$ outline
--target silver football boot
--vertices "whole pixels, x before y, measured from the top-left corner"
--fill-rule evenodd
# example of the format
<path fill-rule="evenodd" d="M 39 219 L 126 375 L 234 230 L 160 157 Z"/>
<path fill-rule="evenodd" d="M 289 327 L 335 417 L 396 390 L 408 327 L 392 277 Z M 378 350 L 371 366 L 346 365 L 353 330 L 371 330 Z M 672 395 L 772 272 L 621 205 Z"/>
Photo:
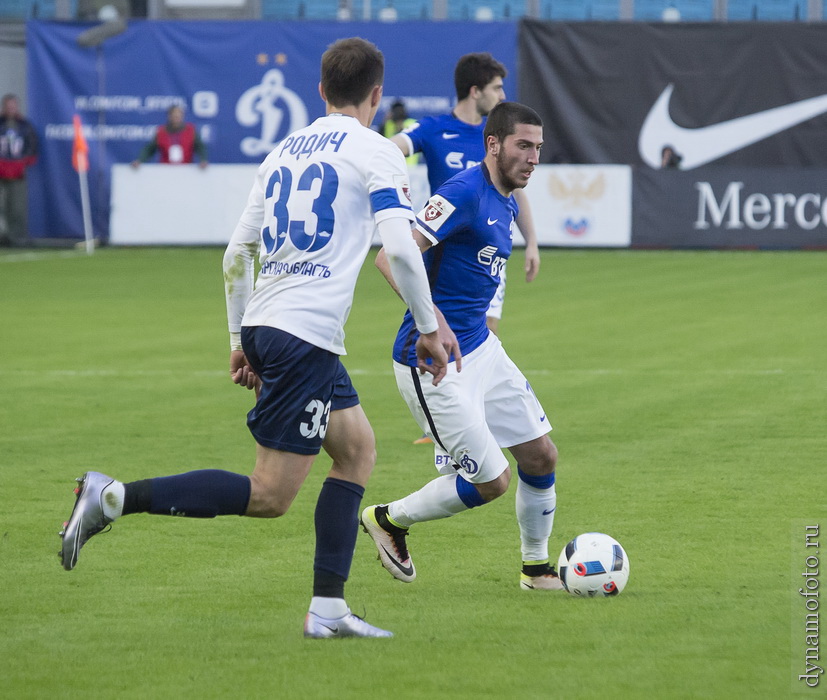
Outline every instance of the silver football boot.
<path fill-rule="evenodd" d="M 380 638 L 386 638 L 393 637 L 393 633 L 371 625 L 349 611 L 344 617 L 330 619 L 321 617 L 312 612 L 308 612 L 304 624 L 304 637 L 309 638 L 319 639 L 328 638 L 361 637 Z"/>
<path fill-rule="evenodd" d="M 64 529 L 59 533 L 62 538 L 62 546 L 59 554 L 63 568 L 70 571 L 75 567 L 81 547 L 94 535 L 103 530 L 112 520 L 106 517 L 103 510 L 103 490 L 116 480 L 98 472 L 91 471 L 77 479 L 79 486 L 74 490 L 78 496 L 68 523 L 64 523 Z"/>

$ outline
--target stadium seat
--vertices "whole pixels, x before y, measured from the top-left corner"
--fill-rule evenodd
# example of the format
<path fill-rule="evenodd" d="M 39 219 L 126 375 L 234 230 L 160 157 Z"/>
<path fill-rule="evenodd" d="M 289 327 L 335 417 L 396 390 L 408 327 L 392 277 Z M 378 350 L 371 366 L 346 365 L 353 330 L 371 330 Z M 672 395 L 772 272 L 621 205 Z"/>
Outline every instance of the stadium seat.
<path fill-rule="evenodd" d="M 305 0 L 303 4 L 304 8 L 304 19 L 313 20 L 332 20 L 336 19 L 339 6 L 339 0 Z"/>
<path fill-rule="evenodd" d="M 634 0 L 634 19 L 641 21 L 662 21 L 664 10 L 673 6 L 680 14 L 680 21 L 711 21 L 713 17 L 713 0 Z"/>
<path fill-rule="evenodd" d="M 397 12 L 398 20 L 416 20 L 429 19 L 432 14 L 432 0 L 393 0 L 392 5 Z M 384 0 L 376 0 L 377 5 Z"/>
<path fill-rule="evenodd" d="M 750 20 L 769 21 L 794 21 L 806 19 L 808 10 L 806 0 L 729 0 L 728 4 L 727 19 L 734 21 L 746 21 Z"/>
<path fill-rule="evenodd" d="M 55 0 L 3 0 L 0 3 L 0 19 L 5 20 L 24 20 L 32 18 L 45 19 L 51 19 L 55 18 Z"/>
<path fill-rule="evenodd" d="M 489 17 L 494 20 L 500 21 L 504 20 L 519 19 L 524 10 L 524 0 L 448 0 L 448 20 L 472 21 L 478 17 Z"/>
<path fill-rule="evenodd" d="M 758 3 L 758 14 L 757 19 L 771 21 L 797 21 L 806 18 L 807 10 L 807 4 L 801 0 L 761 0 Z"/>
<path fill-rule="evenodd" d="M 586 21 L 590 20 L 603 21 L 611 21 L 619 19 L 619 3 L 615 0 L 546 0 L 541 5 L 541 18 L 559 21 Z"/>
<path fill-rule="evenodd" d="M 268 20 L 323 20 L 330 21 L 340 19 L 339 14 L 341 4 L 340 0 L 261 0 L 262 18 Z M 373 0 L 370 4 L 371 20 L 387 19 L 394 14 L 387 11 L 390 7 L 395 11 L 396 21 L 429 19 L 431 15 L 432 0 Z M 363 20 L 364 6 L 362 0 L 353 0 L 351 4 L 351 20 Z"/>
<path fill-rule="evenodd" d="M 262 0 L 261 5 L 262 19 L 269 20 L 291 20 L 302 19 L 305 11 L 306 4 L 300 0 Z"/>

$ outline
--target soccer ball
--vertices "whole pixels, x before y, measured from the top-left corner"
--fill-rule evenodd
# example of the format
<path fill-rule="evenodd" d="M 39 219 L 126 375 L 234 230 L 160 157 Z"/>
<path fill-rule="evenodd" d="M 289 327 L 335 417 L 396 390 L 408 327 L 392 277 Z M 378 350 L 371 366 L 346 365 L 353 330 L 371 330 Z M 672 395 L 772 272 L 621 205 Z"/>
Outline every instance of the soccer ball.
<path fill-rule="evenodd" d="M 588 597 L 618 595 L 624 588 L 628 580 L 630 570 L 628 557 L 620 544 L 614 539 L 606 534 L 593 532 L 579 535 L 569 542 L 559 555 L 557 568 L 560 578 L 566 590 L 572 595 Z"/>

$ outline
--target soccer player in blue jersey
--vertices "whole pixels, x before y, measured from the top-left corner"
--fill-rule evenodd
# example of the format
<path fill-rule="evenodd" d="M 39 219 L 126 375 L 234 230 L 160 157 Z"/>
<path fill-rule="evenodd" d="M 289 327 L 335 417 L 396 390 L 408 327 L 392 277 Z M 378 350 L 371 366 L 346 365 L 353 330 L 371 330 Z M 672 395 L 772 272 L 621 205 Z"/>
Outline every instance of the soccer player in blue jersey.
<path fill-rule="evenodd" d="M 421 255 L 411 236 L 411 212 L 406 165 L 399 150 L 369 127 L 381 101 L 385 59 L 373 44 L 356 38 L 337 41 L 322 56 L 320 93 L 326 104 L 326 116 L 286 137 L 264 160 L 223 259 L 231 347 L 230 371 L 233 381 L 257 392 L 257 400 L 246 421 L 258 447 L 251 477 L 223 470 L 203 470 L 124 484 L 96 471 L 81 476 L 76 504 L 62 535 L 61 563 L 67 570 L 73 569 L 83 544 L 119 516 L 137 512 L 207 518 L 228 514 L 273 518 L 285 515 L 322 447 L 334 459 L 320 493 L 315 512 L 316 543 L 313 592 L 303 631 L 308 638 L 393 636 L 352 614 L 343 596 L 357 534 L 360 501 L 375 461 L 375 437 L 340 358 L 345 352 L 343 327 L 351 306 L 357 277 L 377 227 L 395 280 L 416 321 L 418 363 L 437 383 L 445 377 L 449 351 L 459 350 L 450 332 L 443 348 Z M 255 256 L 262 268 L 253 287 Z"/>
<path fill-rule="evenodd" d="M 537 163 L 543 139 L 541 118 L 530 108 L 517 103 L 503 102 L 492 109 L 484 130 L 486 153 L 483 162 L 455 176 L 440 187 L 417 216 L 414 237 L 423 252 L 435 304 L 456 336 L 462 351 L 461 372 L 450 372 L 438 386 L 430 386 L 420 378 L 414 350 L 418 332 L 409 313 L 405 315 L 394 345 L 394 369 L 398 387 L 416 421 L 437 444 L 437 467 L 442 475 L 414 493 L 385 505 L 367 506 L 360 521 L 377 546 L 382 564 L 395 578 L 409 583 L 417 576 L 407 546 L 407 530 L 415 523 L 448 517 L 486 503 L 506 492 L 512 475 L 503 449 L 508 449 L 517 461 L 518 478 L 516 508 L 521 537 L 522 567 L 519 586 L 527 590 L 556 590 L 563 587 L 549 560 L 548 547 L 556 505 L 555 468 L 558 451 L 548 436 L 551 426 L 528 382 L 505 352 L 498 337 L 487 328 L 485 314 L 512 248 L 512 231 L 518 211 L 512 192 L 525 187 Z M 393 287 L 395 278 L 381 250 L 376 262 Z"/>
<path fill-rule="evenodd" d="M 461 57 L 455 66 L 454 79 L 457 102 L 451 113 L 434 117 L 426 117 L 392 138 L 406 156 L 421 152 L 427 165 L 429 182 L 432 195 L 447 180 L 463 170 L 477 165 L 483 160 L 486 150 L 483 135 L 486 117 L 494 106 L 505 99 L 503 80 L 507 74 L 506 68 L 489 53 L 471 53 Z M 515 190 L 514 196 L 519 208 L 517 225 L 525 241 L 525 274 L 528 283 L 536 277 L 540 263 L 536 234 L 527 199 L 521 190 Z M 506 277 L 503 269 L 500 284 L 486 314 L 489 328 L 496 333 L 501 319 L 505 293 Z"/>

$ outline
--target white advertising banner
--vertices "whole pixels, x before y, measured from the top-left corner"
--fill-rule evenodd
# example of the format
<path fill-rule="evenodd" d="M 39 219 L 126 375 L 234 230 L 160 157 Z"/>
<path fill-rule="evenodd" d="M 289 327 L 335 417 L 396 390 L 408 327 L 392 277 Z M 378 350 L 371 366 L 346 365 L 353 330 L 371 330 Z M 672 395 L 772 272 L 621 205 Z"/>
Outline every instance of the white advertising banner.
<path fill-rule="evenodd" d="M 620 165 L 540 165 L 535 170 L 525 190 L 531 208 L 539 245 L 573 247 L 628 247 L 631 242 L 631 217 L 632 173 L 630 166 Z"/>
<path fill-rule="evenodd" d="M 253 164 L 211 164 L 204 170 L 195 165 L 144 164 L 136 170 L 125 164 L 115 164 L 112 169 L 112 203 L 110 243 L 114 245 L 223 245 L 227 243 L 244 207 L 258 167 Z M 616 165 L 590 165 L 574 166 L 540 165 L 536 169 L 526 190 L 540 245 L 575 247 L 629 247 L 631 239 L 631 167 Z M 425 165 L 411 168 L 411 187 L 414 211 L 419 211 L 429 196 Z M 373 242 L 379 244 L 378 234 Z"/>
<path fill-rule="evenodd" d="M 112 195 L 110 241 L 111 245 L 226 245 L 243 211 L 258 168 L 256 164 L 211 164 L 203 169 L 193 165 L 145 164 L 136 169 L 124 164 L 117 164 L 112 167 Z"/>

